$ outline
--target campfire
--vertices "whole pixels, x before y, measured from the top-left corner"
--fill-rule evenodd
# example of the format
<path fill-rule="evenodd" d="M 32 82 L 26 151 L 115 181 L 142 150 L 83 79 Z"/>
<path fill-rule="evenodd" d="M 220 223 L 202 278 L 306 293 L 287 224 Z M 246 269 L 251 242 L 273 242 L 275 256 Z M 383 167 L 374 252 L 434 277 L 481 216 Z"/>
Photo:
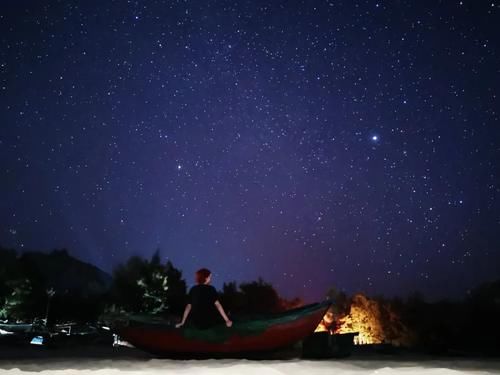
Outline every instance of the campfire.
<path fill-rule="evenodd" d="M 410 345 L 412 338 L 411 332 L 403 325 L 395 312 L 391 310 L 389 306 L 383 306 L 378 302 L 368 298 L 361 294 L 357 294 L 352 299 L 348 315 L 335 314 L 334 307 L 329 309 L 314 332 L 330 332 L 330 334 L 335 334 L 358 333 L 358 336 L 354 337 L 354 344 L 359 345 L 390 343 L 397 346 L 405 346 Z"/>

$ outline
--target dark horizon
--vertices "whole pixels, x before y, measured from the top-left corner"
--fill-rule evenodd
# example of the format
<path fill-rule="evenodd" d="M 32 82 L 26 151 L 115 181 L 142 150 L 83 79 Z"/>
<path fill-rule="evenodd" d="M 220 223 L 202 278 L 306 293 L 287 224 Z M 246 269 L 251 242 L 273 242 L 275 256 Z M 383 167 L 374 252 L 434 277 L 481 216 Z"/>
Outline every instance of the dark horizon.
<path fill-rule="evenodd" d="M 371 294 L 365 290 L 347 290 L 341 286 L 336 285 L 332 285 L 338 292 L 342 292 L 351 297 L 359 293 L 368 297 L 383 298 L 412 298 L 418 294 L 425 301 L 431 303 L 443 301 L 458 302 L 464 301 L 469 295 L 473 291 L 479 287 L 491 283 L 500 281 L 500 278 L 483 281 L 476 285 L 471 285 L 464 294 L 455 296 L 434 296 L 425 295 L 421 290 L 410 290 L 406 293 L 394 294 L 388 294 L 381 290 L 374 290 Z M 267 279 L 258 276 L 253 279 L 241 280 L 226 280 L 217 278 L 213 278 L 211 283 L 217 290 L 222 291 L 222 287 L 224 283 L 237 282 L 237 284 L 256 281 L 261 278 L 264 282 L 270 282 L 273 287 L 275 287 L 280 297 L 290 300 L 299 298 L 305 303 L 319 302 L 325 299 L 328 289 L 314 297 L 312 293 L 308 295 L 295 295 L 289 290 L 278 287 Z M 9 249 L 16 251 L 18 255 L 26 253 L 39 253 L 47 255 L 54 251 L 66 251 L 68 255 L 77 260 L 95 267 L 109 276 L 113 277 L 113 272 L 117 266 L 122 265 L 128 260 L 126 259 L 121 263 L 116 264 L 112 269 L 104 269 L 89 261 L 77 256 L 71 252 L 71 249 L 63 248 L 56 248 L 48 250 L 40 250 L 26 249 L 22 250 L 16 249 Z M 185 270 L 181 269 L 169 258 L 162 255 L 161 249 L 157 249 L 163 264 L 170 260 L 174 266 L 182 272 L 182 278 L 186 281 L 188 288 L 195 285 L 194 276 L 190 278 L 185 272 Z M 156 251 L 155 249 L 150 256 L 139 254 L 134 254 L 144 259 L 150 259 Z M 0 249 L 8 250 L 4 247 L 0 243 Z"/>
<path fill-rule="evenodd" d="M 224 281 L 268 280 L 287 297 L 318 299 L 331 287 L 370 294 L 405 295 L 417 289 L 428 298 L 463 298 L 471 287 L 500 277 L 500 117 L 500 63 L 499 4 L 488 2 L 390 2 L 211 1 L 179 3 L 157 0 L 138 2 L 65 1 L 61 3 L 30 0 L 4 4 L 0 24 L 0 244 L 20 250 L 66 248 L 77 257 L 108 272 L 135 253 L 148 258 L 158 247 L 183 272 L 189 284 L 193 271 L 204 266 L 212 270 L 216 287 Z"/>

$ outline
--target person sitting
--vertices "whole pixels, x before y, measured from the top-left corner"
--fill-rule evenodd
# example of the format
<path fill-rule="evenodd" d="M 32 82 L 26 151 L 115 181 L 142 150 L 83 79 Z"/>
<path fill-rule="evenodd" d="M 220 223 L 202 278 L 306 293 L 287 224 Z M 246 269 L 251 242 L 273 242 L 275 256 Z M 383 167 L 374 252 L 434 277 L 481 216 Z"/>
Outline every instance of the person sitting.
<path fill-rule="evenodd" d="M 223 308 L 218 299 L 217 291 L 213 286 L 209 285 L 211 281 L 211 273 L 207 268 L 202 268 L 196 272 L 195 276 L 197 284 L 190 289 L 188 297 L 188 303 L 185 308 L 181 322 L 176 325 L 176 329 L 184 326 L 189 315 L 189 323 L 195 327 L 201 329 L 206 329 L 217 325 L 220 321 L 219 317 L 223 318 L 227 327 L 232 327 L 232 322 L 227 316 Z M 217 315 L 217 310 L 219 315 Z"/>

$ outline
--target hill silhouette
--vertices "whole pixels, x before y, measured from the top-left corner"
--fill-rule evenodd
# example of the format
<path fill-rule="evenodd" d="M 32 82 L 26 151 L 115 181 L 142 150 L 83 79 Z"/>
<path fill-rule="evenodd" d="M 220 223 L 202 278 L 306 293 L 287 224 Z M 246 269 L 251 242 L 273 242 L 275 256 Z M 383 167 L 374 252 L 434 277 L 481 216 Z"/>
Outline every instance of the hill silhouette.
<path fill-rule="evenodd" d="M 36 273 L 43 280 L 46 287 L 52 288 L 57 292 L 61 293 L 74 292 L 80 292 L 86 294 L 101 294 L 107 292 L 111 284 L 112 280 L 111 276 L 94 265 L 84 262 L 70 255 L 65 248 L 60 250 L 54 250 L 50 253 L 32 252 L 27 252 L 20 255 L 19 260 L 23 265 L 33 273 Z"/>

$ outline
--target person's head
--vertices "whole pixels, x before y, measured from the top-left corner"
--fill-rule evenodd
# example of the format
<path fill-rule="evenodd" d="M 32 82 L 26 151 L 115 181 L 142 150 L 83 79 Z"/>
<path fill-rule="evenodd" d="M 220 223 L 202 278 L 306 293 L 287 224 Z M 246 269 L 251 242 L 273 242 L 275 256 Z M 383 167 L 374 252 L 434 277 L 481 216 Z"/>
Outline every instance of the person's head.
<path fill-rule="evenodd" d="M 207 284 L 210 282 L 211 278 L 211 273 L 208 269 L 204 268 L 197 270 L 195 275 L 196 283 L 199 284 Z"/>

